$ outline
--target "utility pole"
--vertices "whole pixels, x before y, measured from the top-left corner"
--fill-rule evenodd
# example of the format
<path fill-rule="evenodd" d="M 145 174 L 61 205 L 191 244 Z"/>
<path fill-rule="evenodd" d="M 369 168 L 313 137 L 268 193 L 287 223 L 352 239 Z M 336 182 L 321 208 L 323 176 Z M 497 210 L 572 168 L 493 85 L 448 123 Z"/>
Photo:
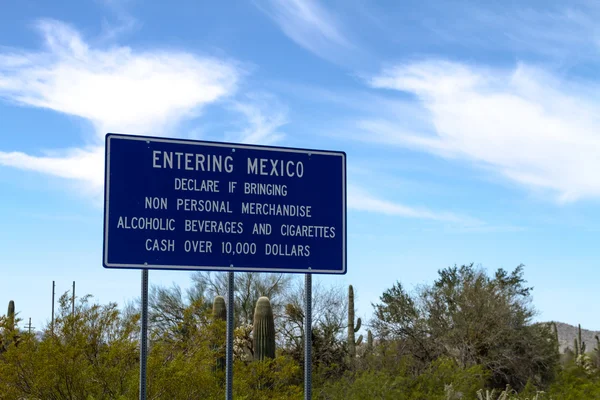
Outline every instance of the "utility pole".
<path fill-rule="evenodd" d="M 75 281 L 73 281 L 72 298 L 72 315 L 74 315 L 75 309 Z"/>
<path fill-rule="evenodd" d="M 32 327 L 31 322 L 31 317 L 29 317 L 28 329 L 28 333 L 31 334 L 31 329 L 36 327 Z"/>
<path fill-rule="evenodd" d="M 55 281 L 53 281 L 52 284 L 52 311 L 51 324 L 51 328 L 53 334 L 54 332 L 54 313 L 55 295 Z"/>

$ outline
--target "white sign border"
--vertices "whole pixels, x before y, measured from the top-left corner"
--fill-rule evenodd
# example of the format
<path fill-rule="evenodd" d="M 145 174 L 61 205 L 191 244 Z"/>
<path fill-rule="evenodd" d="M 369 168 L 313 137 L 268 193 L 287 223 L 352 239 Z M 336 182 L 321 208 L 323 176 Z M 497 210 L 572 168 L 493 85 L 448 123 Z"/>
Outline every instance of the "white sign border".
<path fill-rule="evenodd" d="M 142 269 L 165 270 L 208 271 L 223 272 L 249 272 L 282 273 L 325 274 L 343 275 L 347 273 L 347 190 L 346 153 L 342 151 L 330 151 L 283 147 L 243 144 L 182 139 L 112 133 L 107 133 L 105 137 L 105 166 L 104 189 L 104 215 L 103 256 L 103 267 L 109 269 Z M 169 143 L 204 146 L 221 147 L 228 147 L 234 149 L 245 149 L 265 151 L 286 152 L 305 154 L 316 154 L 342 157 L 342 230 L 343 234 L 342 245 L 342 270 L 327 270 L 323 269 L 313 270 L 309 267 L 305 269 L 265 268 L 240 267 L 232 266 L 164 265 L 108 263 L 108 248 L 110 207 L 109 203 L 110 183 L 110 142 L 111 138 L 139 141 Z"/>

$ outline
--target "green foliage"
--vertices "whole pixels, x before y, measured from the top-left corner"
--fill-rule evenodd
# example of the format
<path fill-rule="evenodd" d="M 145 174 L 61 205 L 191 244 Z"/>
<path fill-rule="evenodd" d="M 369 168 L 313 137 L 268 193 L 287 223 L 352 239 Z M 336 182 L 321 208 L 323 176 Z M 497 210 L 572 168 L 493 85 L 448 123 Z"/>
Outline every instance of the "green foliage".
<path fill-rule="evenodd" d="M 566 352 L 558 364 L 558 338 L 555 324 L 535 324 L 530 321 L 534 311 L 528 306 L 530 289 L 524 286 L 520 267 L 510 274 L 500 269 L 491 278 L 469 265 L 440 271 L 438 280 L 410 295 L 399 283 L 383 293 L 380 304 L 374 305 L 376 317 L 367 333 L 367 345 L 356 349 L 356 357 L 348 358 L 349 333 L 358 331 L 360 323 L 354 324 L 353 287 L 347 297 L 344 286 L 336 290 L 313 289 L 313 325 L 311 329 L 313 348 L 313 399 L 473 400 L 560 400 L 600 398 L 599 337 L 594 352 L 585 353 L 579 329 L 574 348 L 578 355 Z M 67 292 L 60 299 L 53 330 L 48 325 L 40 335 L 18 330 L 14 302 L 6 316 L 0 316 L 0 399 L 37 399 L 134 400 L 139 397 L 139 311 L 131 305 L 120 310 L 115 303 L 94 304 L 89 295 L 79 299 L 73 314 Z M 224 368 L 226 307 L 222 296 L 206 297 L 213 291 L 197 286 L 185 299 L 178 288 L 155 288 L 153 294 L 148 369 L 148 399 L 222 399 L 224 395 Z M 268 297 L 259 298 L 254 309 L 239 319 L 234 332 L 234 399 L 303 399 L 303 284 L 294 291 L 284 292 L 278 282 L 249 275 L 244 278 L 252 289 L 250 297 L 270 286 L 284 302 L 274 307 Z"/>
<path fill-rule="evenodd" d="M 174 342 L 188 340 L 190 334 L 193 330 L 193 326 L 198 323 L 205 324 L 210 317 L 211 303 L 202 296 L 197 296 L 193 293 L 188 293 L 187 299 L 183 297 L 180 287 L 174 286 L 170 288 L 152 287 L 150 291 L 149 302 L 149 327 L 151 340 L 158 338 Z"/>
<path fill-rule="evenodd" d="M 32 335 L 25 335 L 19 346 L 11 346 L 0 358 L 0 385 L 16 397 L 50 399 L 73 398 L 115 399 L 123 395 L 133 394 L 136 389 L 134 376 L 137 369 L 137 317 L 124 319 L 114 303 L 103 306 L 97 304 L 89 305 L 89 297 L 83 297 L 72 316 L 68 295 L 65 293 L 59 300 L 59 308 L 55 323 L 55 335 L 49 328 L 45 330 L 43 339 L 39 341 Z"/>
<path fill-rule="evenodd" d="M 600 398 L 600 376 L 597 371 L 592 373 L 579 366 L 573 362 L 558 373 L 555 380 L 546 391 L 549 398 L 553 399 L 568 400 L 593 399 Z"/>
<path fill-rule="evenodd" d="M 539 392 L 537 387 L 533 383 L 532 379 L 528 379 L 528 380 L 524 388 L 520 391 L 519 396 L 523 398 L 529 398 L 527 399 L 534 398 L 535 396 L 539 396 Z"/>
<path fill-rule="evenodd" d="M 198 329 L 190 337 L 188 343 L 173 343 L 165 341 L 157 341 L 152 347 L 148 361 L 148 398 L 169 399 L 215 399 L 224 397 L 224 392 L 222 388 L 222 375 L 214 373 L 214 366 L 216 361 L 214 353 L 210 351 L 210 338 L 203 329 Z"/>
<path fill-rule="evenodd" d="M 439 270 L 439 279 L 429 286 L 422 287 L 414 295 L 407 293 L 399 282 L 381 296 L 381 303 L 375 305 L 375 318 L 372 323 L 380 338 L 400 342 L 404 354 L 413 354 L 423 368 L 441 356 L 453 358 L 462 369 L 481 364 L 490 374 L 490 387 L 503 388 L 508 384 L 517 389 L 521 389 L 530 377 L 534 377 L 537 385 L 544 385 L 551 381 L 558 363 L 558 356 L 550 329 L 547 325 L 530 323 L 535 312 L 529 305 L 531 288 L 524 286 L 522 266 L 518 267 L 510 274 L 500 268 L 492 277 L 488 277 L 484 272 L 470 265 Z"/>
<path fill-rule="evenodd" d="M 463 369 L 458 366 L 455 361 L 448 358 L 441 358 L 433 362 L 420 373 L 415 373 L 415 367 L 419 364 L 411 356 L 405 356 L 391 368 L 377 369 L 369 369 L 345 375 L 342 379 L 326 384 L 317 394 L 316 398 L 331 400 L 362 400 L 366 399 L 415 400 L 446 400 L 449 392 L 458 398 L 470 399 L 475 397 L 476 391 L 483 385 L 486 378 L 486 372 L 479 366 Z"/>
<path fill-rule="evenodd" d="M 234 364 L 234 398 L 242 400 L 265 400 L 269 399 L 278 400 L 302 400 L 303 394 L 301 367 L 291 358 L 286 356 L 281 356 L 273 359 L 267 358 L 262 360 L 247 363 L 239 361 Z"/>

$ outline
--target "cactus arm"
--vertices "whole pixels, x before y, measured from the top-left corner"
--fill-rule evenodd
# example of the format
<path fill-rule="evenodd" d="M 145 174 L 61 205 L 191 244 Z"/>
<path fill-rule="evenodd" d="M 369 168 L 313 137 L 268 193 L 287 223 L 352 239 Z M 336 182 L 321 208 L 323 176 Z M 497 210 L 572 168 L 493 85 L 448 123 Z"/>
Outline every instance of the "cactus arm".
<path fill-rule="evenodd" d="M 363 335 L 360 335 L 356 343 L 357 347 L 358 346 L 362 343 L 363 337 Z"/>

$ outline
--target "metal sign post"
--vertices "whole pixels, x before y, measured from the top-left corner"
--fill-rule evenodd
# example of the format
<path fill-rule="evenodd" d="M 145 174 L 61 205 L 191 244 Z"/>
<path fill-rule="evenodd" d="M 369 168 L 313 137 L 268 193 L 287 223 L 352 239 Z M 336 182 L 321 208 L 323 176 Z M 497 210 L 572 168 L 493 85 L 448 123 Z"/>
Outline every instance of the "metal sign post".
<path fill-rule="evenodd" d="M 147 355 L 148 351 L 147 349 L 148 341 L 147 337 L 148 321 L 148 269 L 142 269 L 141 290 L 141 324 L 140 347 L 140 400 L 146 400 L 147 397 L 146 393 L 147 361 Z"/>
<path fill-rule="evenodd" d="M 108 133 L 105 139 L 105 192 L 103 266 L 109 269 L 142 269 L 142 320 L 140 394 L 145 400 L 147 343 L 147 275 L 149 269 L 228 271 L 226 370 L 226 399 L 232 399 L 234 306 L 234 271 L 306 274 L 306 308 L 305 391 L 308 400 L 311 395 L 311 274 L 345 274 L 347 262 L 346 185 L 346 156 L 344 152 L 175 139 Z"/>
<path fill-rule="evenodd" d="M 305 375 L 304 384 L 304 400 L 311 400 L 312 396 L 312 274 L 305 274 L 305 336 L 304 341 L 305 345 L 304 364 L 304 371 Z"/>
<path fill-rule="evenodd" d="M 233 341 L 234 319 L 234 272 L 228 272 L 227 297 L 227 328 L 226 351 L 226 400 L 233 400 Z"/>

